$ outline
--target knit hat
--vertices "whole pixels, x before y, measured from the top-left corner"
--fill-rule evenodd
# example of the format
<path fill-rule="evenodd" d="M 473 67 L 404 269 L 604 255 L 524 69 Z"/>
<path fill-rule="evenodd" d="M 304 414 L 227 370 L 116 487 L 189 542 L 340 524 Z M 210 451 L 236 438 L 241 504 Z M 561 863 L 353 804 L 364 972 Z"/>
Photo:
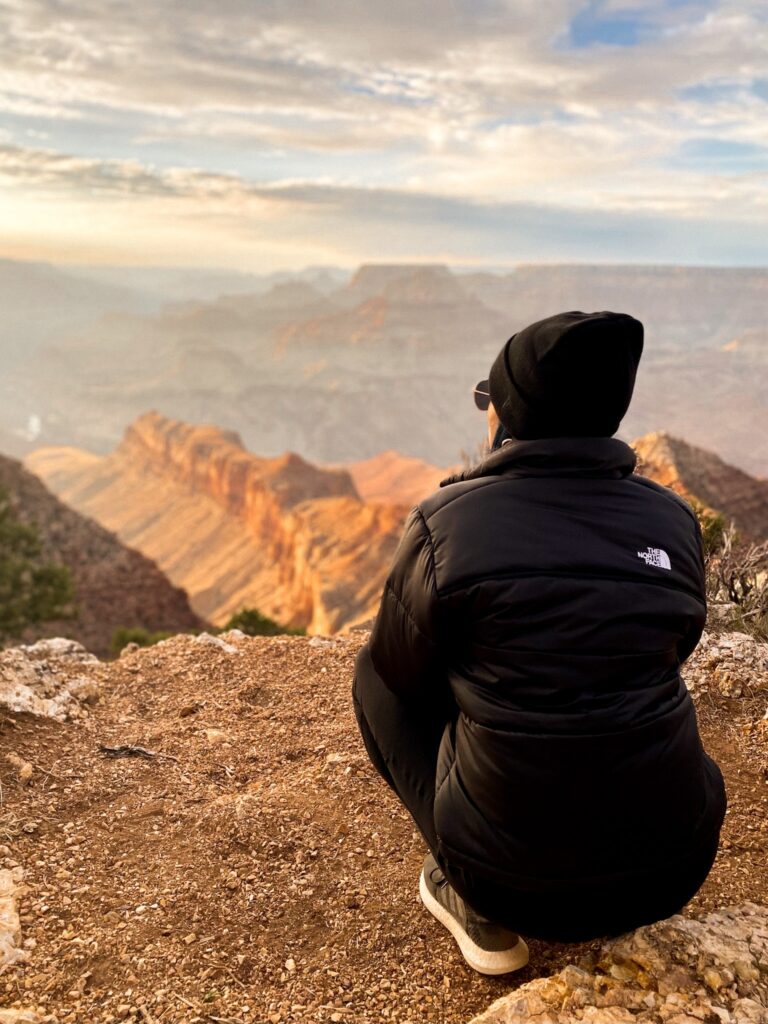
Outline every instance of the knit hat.
<path fill-rule="evenodd" d="M 605 311 L 590 314 L 572 311 L 549 317 L 532 324 L 511 337 L 494 362 L 489 377 L 490 396 L 501 423 L 512 437 L 519 439 L 566 436 L 613 436 L 628 408 L 643 347 L 643 325 L 630 315 Z"/>

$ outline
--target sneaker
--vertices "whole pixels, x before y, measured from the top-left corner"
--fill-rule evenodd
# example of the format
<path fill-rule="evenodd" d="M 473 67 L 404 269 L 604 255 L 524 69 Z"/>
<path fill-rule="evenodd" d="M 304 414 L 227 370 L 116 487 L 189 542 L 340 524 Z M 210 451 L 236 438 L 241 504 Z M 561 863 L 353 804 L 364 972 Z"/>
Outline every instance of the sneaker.
<path fill-rule="evenodd" d="M 515 933 L 483 917 L 470 908 L 450 885 L 430 852 L 425 859 L 420 881 L 420 897 L 426 908 L 454 937 L 465 960 L 475 971 L 487 975 L 502 975 L 516 970 L 528 964 L 529 952 L 526 943 Z"/>

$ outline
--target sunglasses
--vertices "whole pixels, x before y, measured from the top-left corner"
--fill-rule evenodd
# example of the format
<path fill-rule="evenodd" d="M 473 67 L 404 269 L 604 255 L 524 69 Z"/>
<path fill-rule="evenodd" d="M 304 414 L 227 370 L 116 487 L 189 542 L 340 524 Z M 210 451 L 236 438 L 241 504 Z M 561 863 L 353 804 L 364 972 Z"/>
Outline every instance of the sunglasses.
<path fill-rule="evenodd" d="M 473 390 L 473 394 L 475 405 L 482 411 L 487 411 L 490 404 L 489 382 L 487 379 L 479 381 Z"/>

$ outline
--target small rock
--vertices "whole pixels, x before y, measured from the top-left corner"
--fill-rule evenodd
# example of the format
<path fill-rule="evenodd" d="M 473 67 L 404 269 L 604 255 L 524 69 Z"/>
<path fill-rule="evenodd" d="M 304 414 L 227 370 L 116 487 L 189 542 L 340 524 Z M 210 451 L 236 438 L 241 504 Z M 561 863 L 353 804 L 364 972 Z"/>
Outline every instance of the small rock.
<path fill-rule="evenodd" d="M 21 924 L 16 904 L 16 897 L 21 881 L 21 872 L 2 868 L 0 872 L 0 975 L 3 967 L 28 959 L 29 955 L 21 946 Z"/>
<path fill-rule="evenodd" d="M 214 636 L 208 633 L 204 632 L 199 634 L 195 638 L 195 642 L 199 644 L 217 648 L 222 651 L 228 654 L 235 654 L 239 653 L 237 648 L 233 645 L 227 642 L 218 636 Z"/>
<path fill-rule="evenodd" d="M 33 773 L 33 766 L 18 755 L 14 753 L 7 753 L 5 759 L 8 763 L 17 770 L 19 780 L 22 785 L 28 784 L 31 780 Z"/>

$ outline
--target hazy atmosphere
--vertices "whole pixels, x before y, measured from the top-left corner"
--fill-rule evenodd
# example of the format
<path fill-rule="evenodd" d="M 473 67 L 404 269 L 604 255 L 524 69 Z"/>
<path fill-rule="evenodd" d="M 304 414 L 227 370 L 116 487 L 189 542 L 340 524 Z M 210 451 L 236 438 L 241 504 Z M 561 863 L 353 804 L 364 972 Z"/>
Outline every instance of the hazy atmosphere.
<path fill-rule="evenodd" d="M 438 260 L 458 264 L 508 265 L 518 261 L 604 261 L 757 265 L 766 263 L 768 144 L 768 13 L 762 0 L 594 0 L 407 2 L 245 2 L 124 4 L 102 0 L 6 0 L 0 4 L 0 183 L 1 255 L 14 258 L 71 262 L 220 266 L 251 271 L 329 262 L 350 267 L 364 260 Z"/>

